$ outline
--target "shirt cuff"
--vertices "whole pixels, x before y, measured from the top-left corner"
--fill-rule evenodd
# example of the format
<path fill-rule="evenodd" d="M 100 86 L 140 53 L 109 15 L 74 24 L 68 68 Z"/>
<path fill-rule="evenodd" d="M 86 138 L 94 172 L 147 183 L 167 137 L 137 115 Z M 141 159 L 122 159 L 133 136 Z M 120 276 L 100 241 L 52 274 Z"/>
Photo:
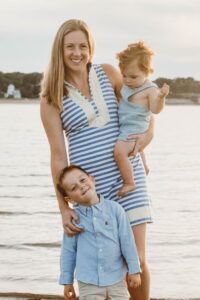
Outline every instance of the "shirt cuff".
<path fill-rule="evenodd" d="M 141 273 L 141 270 L 140 265 L 138 260 L 131 260 L 133 261 L 129 261 L 128 264 L 128 272 L 129 276 L 131 274 Z"/>
<path fill-rule="evenodd" d="M 69 273 L 61 273 L 59 280 L 59 283 L 60 285 L 73 284 L 74 279 L 73 276 Z"/>

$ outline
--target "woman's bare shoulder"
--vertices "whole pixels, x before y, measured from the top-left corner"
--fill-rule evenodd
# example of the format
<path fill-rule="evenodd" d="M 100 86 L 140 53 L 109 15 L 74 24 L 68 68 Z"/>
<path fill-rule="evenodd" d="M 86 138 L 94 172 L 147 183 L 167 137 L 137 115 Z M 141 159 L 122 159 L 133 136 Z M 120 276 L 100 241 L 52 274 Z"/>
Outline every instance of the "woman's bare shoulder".
<path fill-rule="evenodd" d="M 119 100 L 121 96 L 120 95 L 120 91 L 122 87 L 123 82 L 121 73 L 120 73 L 118 69 L 117 69 L 113 66 L 109 64 L 102 64 L 102 67 L 104 71 L 108 77 L 112 85 L 116 95 L 117 99 Z"/>
<path fill-rule="evenodd" d="M 43 113 L 43 111 L 46 112 L 48 115 L 48 113 L 52 114 L 50 113 L 55 114 L 60 114 L 59 108 L 57 107 L 53 104 L 48 102 L 47 98 L 45 97 L 41 97 L 40 102 L 40 108 Z"/>
<path fill-rule="evenodd" d="M 113 78 L 114 77 L 122 79 L 120 78 L 122 78 L 121 74 L 118 69 L 113 66 L 114 65 L 108 64 L 103 64 L 101 65 L 103 69 L 109 78 Z"/>

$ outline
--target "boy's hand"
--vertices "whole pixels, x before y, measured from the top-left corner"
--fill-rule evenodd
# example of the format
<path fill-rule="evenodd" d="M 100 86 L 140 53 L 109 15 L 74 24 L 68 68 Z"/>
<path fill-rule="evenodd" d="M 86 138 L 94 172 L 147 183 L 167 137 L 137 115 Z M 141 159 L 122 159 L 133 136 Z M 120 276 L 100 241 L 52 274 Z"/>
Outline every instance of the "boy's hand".
<path fill-rule="evenodd" d="M 162 98 L 166 97 L 169 93 L 169 88 L 170 90 L 169 86 L 169 84 L 168 86 L 165 82 L 161 88 L 160 88 L 158 96 L 161 98 Z"/>
<path fill-rule="evenodd" d="M 132 288 L 136 288 L 140 286 L 141 284 L 141 280 L 140 273 L 136 273 L 138 274 L 133 274 L 129 275 L 129 273 L 127 277 L 128 286 Z"/>
<path fill-rule="evenodd" d="M 68 284 L 64 286 L 64 300 L 76 300 L 76 296 L 74 288 L 72 284 Z"/>

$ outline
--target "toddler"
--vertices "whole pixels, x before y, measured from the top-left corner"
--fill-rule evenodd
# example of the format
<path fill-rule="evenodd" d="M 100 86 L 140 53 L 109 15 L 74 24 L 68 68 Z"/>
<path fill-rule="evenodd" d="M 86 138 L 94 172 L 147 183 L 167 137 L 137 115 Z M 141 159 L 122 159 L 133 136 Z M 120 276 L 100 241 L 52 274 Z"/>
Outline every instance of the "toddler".
<path fill-rule="evenodd" d="M 114 156 L 123 180 L 123 185 L 119 190 L 117 194 L 119 197 L 123 197 L 127 193 L 135 189 L 135 185 L 133 169 L 128 157 L 133 150 L 136 142 L 136 138 L 131 138 L 131 135 L 137 135 L 143 133 L 148 130 L 151 113 L 157 114 L 164 108 L 165 98 L 169 92 L 169 87 L 166 83 L 159 90 L 156 84 L 150 81 L 148 77 L 153 71 L 151 64 L 153 53 L 151 49 L 144 44 L 141 40 L 140 42 L 128 45 L 128 47 L 123 51 L 117 54 L 117 57 L 119 61 L 119 67 L 123 78 L 124 84 L 121 91 L 122 98 L 119 105 L 119 117 L 120 133 L 114 149 Z M 144 154 L 142 151 L 141 155 L 146 172 L 149 173 Z"/>

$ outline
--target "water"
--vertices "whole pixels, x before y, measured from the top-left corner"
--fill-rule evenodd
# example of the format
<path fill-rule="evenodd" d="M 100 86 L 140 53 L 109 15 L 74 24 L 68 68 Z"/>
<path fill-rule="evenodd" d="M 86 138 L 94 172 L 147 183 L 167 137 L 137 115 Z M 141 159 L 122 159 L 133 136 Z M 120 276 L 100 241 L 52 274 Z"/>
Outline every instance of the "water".
<path fill-rule="evenodd" d="M 0 266 L 0 292 L 11 291 L 62 294 L 62 288 L 57 283 L 59 272 L 59 249 L 62 236 L 62 227 L 51 179 L 49 164 L 49 149 L 46 137 L 39 116 L 39 106 L 37 102 L 32 104 L 0 104 L 0 111 Z M 199 137 L 200 119 L 200 106 L 167 106 L 163 112 L 156 117 L 156 123 L 155 138 L 146 152 L 151 172 L 148 177 L 149 187 L 154 208 L 154 224 L 148 226 L 148 236 L 147 249 L 149 264 L 151 271 L 151 297 L 166 297 L 183 298 L 200 296 L 200 268 L 199 264 L 200 254 L 199 224 L 200 200 L 200 141 Z"/>

